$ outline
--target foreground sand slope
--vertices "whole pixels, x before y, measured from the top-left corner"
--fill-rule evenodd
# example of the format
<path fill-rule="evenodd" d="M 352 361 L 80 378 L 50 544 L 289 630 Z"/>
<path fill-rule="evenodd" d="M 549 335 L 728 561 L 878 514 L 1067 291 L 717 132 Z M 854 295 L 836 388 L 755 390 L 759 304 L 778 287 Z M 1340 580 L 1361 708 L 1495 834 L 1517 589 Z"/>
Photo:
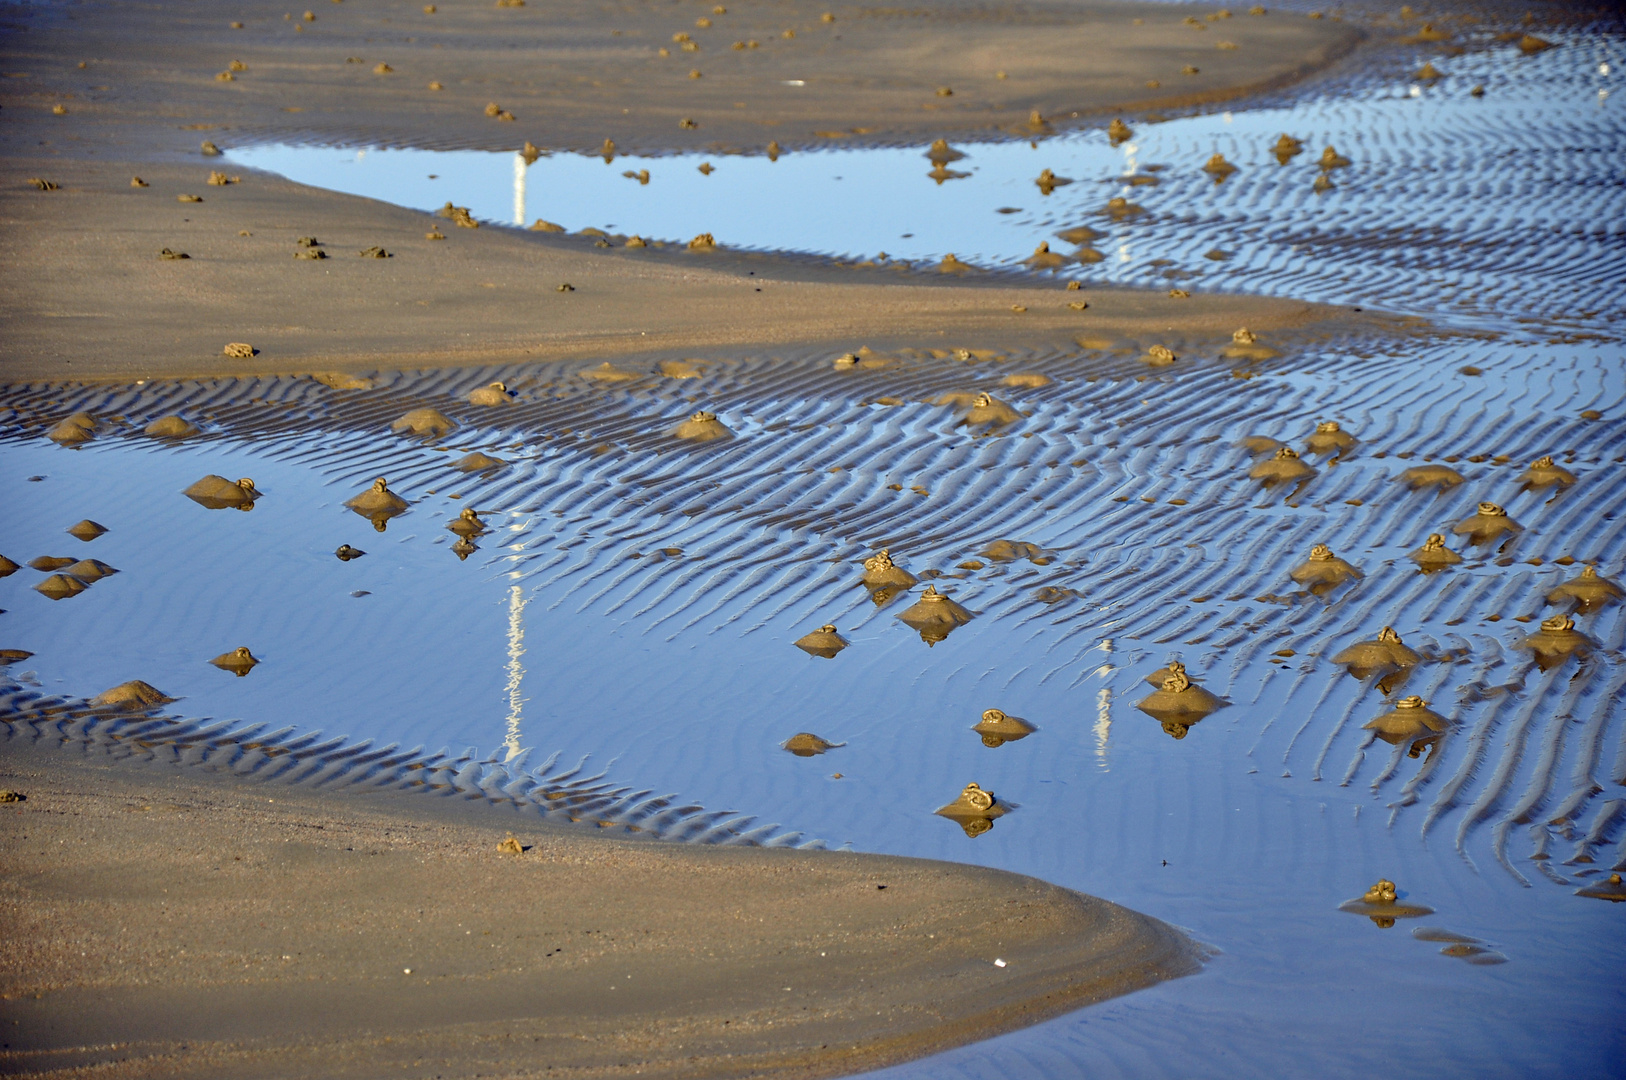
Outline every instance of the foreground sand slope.
<path fill-rule="evenodd" d="M 0 961 L 0 1070 L 54 1073 L 95 1065 L 94 1076 L 222 1076 L 532 1075 L 548 1067 L 583 1076 L 832 1076 L 953 1046 L 1196 969 L 1196 948 L 1166 925 L 1100 900 L 999 871 L 883 856 L 711 847 L 616 839 L 424 796 L 338 796 L 157 766 L 113 765 L 10 743 L 0 758 L 0 784 L 29 796 L 0 810 L 0 916 L 8 927 Z M 519 856 L 496 850 L 510 828 L 529 849 Z"/>

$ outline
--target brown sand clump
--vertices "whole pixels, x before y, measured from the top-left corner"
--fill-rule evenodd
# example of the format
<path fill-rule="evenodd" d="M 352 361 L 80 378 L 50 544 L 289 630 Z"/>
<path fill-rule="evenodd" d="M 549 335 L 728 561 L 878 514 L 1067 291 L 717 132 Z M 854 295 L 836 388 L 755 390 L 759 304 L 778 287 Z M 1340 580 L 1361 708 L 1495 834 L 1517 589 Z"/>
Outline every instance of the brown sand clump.
<path fill-rule="evenodd" d="M 1027 560 L 1039 565 L 1047 565 L 1050 561 L 1044 554 L 1043 549 L 1037 545 L 1027 542 L 1001 539 L 988 544 L 979 554 L 990 561 L 1004 563 Z"/>
<path fill-rule="evenodd" d="M 973 614 L 946 595 L 938 593 L 934 586 L 929 585 L 918 601 L 897 616 L 901 621 L 917 631 L 929 647 L 945 639 L 956 628 L 972 620 Z"/>
<path fill-rule="evenodd" d="M 694 251 L 707 251 L 714 250 L 717 246 L 713 233 L 706 232 L 697 235 L 687 243 L 687 250 Z"/>
<path fill-rule="evenodd" d="M 1303 151 L 1303 144 L 1301 140 L 1283 133 L 1279 137 L 1272 150 L 1279 163 L 1283 165 L 1289 164 L 1290 159 Z"/>
<path fill-rule="evenodd" d="M 76 560 L 72 557 L 41 556 L 30 560 L 28 564 L 32 569 L 42 572 L 53 572 L 72 565 Z"/>
<path fill-rule="evenodd" d="M 1520 39 L 1518 43 L 1519 50 L 1526 55 L 1532 55 L 1554 47 L 1554 43 L 1530 34 L 1525 34 Z"/>
<path fill-rule="evenodd" d="M 1625 597 L 1626 593 L 1620 585 L 1599 575 L 1595 567 L 1589 565 L 1584 567 L 1578 576 L 1560 584 L 1547 594 L 1548 604 L 1573 604 L 1580 613 L 1588 613 L 1602 608 Z"/>
<path fill-rule="evenodd" d="M 189 203 L 201 203 L 204 201 L 203 197 L 193 194 L 178 194 L 176 197 L 178 202 Z"/>
<path fill-rule="evenodd" d="M 211 664 L 224 670 L 231 671 L 239 677 L 246 676 L 260 661 L 254 657 L 248 648 L 244 646 L 222 654 L 210 660 Z"/>
<path fill-rule="evenodd" d="M 1280 446 L 1270 459 L 1256 463 L 1249 471 L 1249 477 L 1262 482 L 1267 488 L 1283 484 L 1308 480 L 1316 475 L 1316 470 L 1300 459 L 1296 451 L 1287 446 Z"/>
<path fill-rule="evenodd" d="M 988 831 L 993 826 L 993 821 L 1009 812 L 1011 808 L 999 801 L 993 793 L 972 782 L 966 786 L 954 801 L 937 809 L 934 813 L 949 819 L 961 826 L 967 836 L 974 838 Z"/>
<path fill-rule="evenodd" d="M 1010 388 L 1035 389 L 1050 385 L 1052 381 L 1049 376 L 1039 373 L 1026 372 L 1007 375 L 1001 379 L 999 385 Z"/>
<path fill-rule="evenodd" d="M 1427 703 L 1420 696 L 1412 695 L 1398 701 L 1392 710 L 1363 725 L 1363 729 L 1373 731 L 1375 737 L 1395 746 L 1410 741 L 1409 754 L 1415 758 L 1425 748 L 1438 740 L 1438 736 L 1449 727 L 1449 720 L 1427 708 Z"/>
<path fill-rule="evenodd" d="M 1441 534 L 1430 534 L 1423 546 L 1409 553 L 1407 557 L 1417 564 L 1424 573 L 1431 573 L 1462 562 L 1463 557 L 1445 546 L 1445 537 Z"/>
<path fill-rule="evenodd" d="M 348 500 L 343 504 L 359 515 L 369 519 L 382 531 L 381 520 L 401 514 L 410 508 L 410 502 L 388 489 L 386 477 L 377 477 L 369 488 Z"/>
<path fill-rule="evenodd" d="M 895 564 L 886 548 L 875 555 L 865 559 L 863 565 L 864 569 L 861 580 L 864 585 L 872 590 L 885 589 L 907 589 L 916 584 L 918 579 L 911 573 Z"/>
<path fill-rule="evenodd" d="M 1341 904 L 1339 910 L 1369 917 L 1377 926 L 1385 928 L 1393 926 L 1396 919 L 1418 917 L 1434 913 L 1432 908 L 1419 904 L 1398 902 L 1398 889 L 1392 881 L 1385 879 L 1378 881 L 1360 897 Z"/>
<path fill-rule="evenodd" d="M 1065 242 L 1077 245 L 1086 245 L 1091 243 L 1095 240 L 1103 238 L 1103 234 L 1089 226 L 1078 226 L 1056 232 L 1056 236 Z"/>
<path fill-rule="evenodd" d="M 252 479 L 244 478 L 234 481 L 210 473 L 183 491 L 187 497 L 209 509 L 237 508 L 245 511 L 252 509 L 254 502 L 262 496 L 255 488 Z"/>
<path fill-rule="evenodd" d="M 1122 197 L 1112 197 L 1100 212 L 1119 221 L 1145 213 L 1144 207 L 1130 202 Z"/>
<path fill-rule="evenodd" d="M 704 411 L 697 411 L 673 430 L 672 435 L 677 438 L 693 442 L 706 442 L 729 439 L 733 436 L 733 432 L 717 419 L 715 414 Z"/>
<path fill-rule="evenodd" d="M 1423 661 L 1419 653 L 1405 645 L 1393 627 L 1384 626 L 1375 639 L 1359 642 L 1340 651 L 1331 658 L 1333 663 L 1344 666 L 1357 678 L 1365 679 L 1375 674 L 1412 668 Z"/>
<path fill-rule="evenodd" d="M 435 212 L 436 216 L 449 219 L 459 227 L 475 229 L 479 228 L 479 222 L 473 218 L 468 207 L 459 207 L 448 201 L 444 206 Z"/>
<path fill-rule="evenodd" d="M 833 658 L 850 644 L 838 633 L 834 624 L 827 624 L 807 634 L 795 641 L 794 645 L 810 655 L 828 659 Z"/>
<path fill-rule="evenodd" d="M 1238 171 L 1238 167 L 1229 162 L 1221 153 L 1215 152 L 1203 167 L 1203 171 L 1213 176 L 1216 182 L 1220 182 Z"/>
<path fill-rule="evenodd" d="M 474 507 L 465 507 L 460 512 L 458 517 L 447 523 L 446 528 L 461 537 L 468 538 L 478 537 L 489 531 L 487 527 L 479 517 L 479 513 Z"/>
<path fill-rule="evenodd" d="M 939 273 L 962 275 L 975 269 L 972 265 L 958 260 L 954 253 L 948 252 L 934 269 Z"/>
<path fill-rule="evenodd" d="M 108 532 L 107 528 L 89 519 L 85 519 L 66 529 L 68 534 L 84 542 L 93 541 Z"/>
<path fill-rule="evenodd" d="M 1537 489 L 1549 487 L 1567 488 L 1577 482 L 1577 477 L 1570 471 L 1555 464 L 1552 456 L 1543 456 L 1535 459 L 1521 478 L 1523 485 L 1528 489 Z"/>
<path fill-rule="evenodd" d="M 61 574 L 53 574 L 34 586 L 38 592 L 53 600 L 70 598 L 84 591 L 88 586 L 78 578 Z"/>
<path fill-rule="evenodd" d="M 310 377 L 317 382 L 337 390 L 355 391 L 375 389 L 377 385 L 373 379 L 342 372 L 315 373 Z"/>
<path fill-rule="evenodd" d="M 18 571 L 21 567 L 16 562 L 0 554 L 0 578 L 4 578 Z"/>
<path fill-rule="evenodd" d="M 1292 570 L 1289 575 L 1292 580 L 1319 595 L 1349 581 L 1359 580 L 1364 576 L 1361 570 L 1339 557 L 1325 544 L 1315 544 L 1307 560 Z"/>
<path fill-rule="evenodd" d="M 1620 873 L 1613 873 L 1603 882 L 1593 883 L 1576 890 L 1575 895 L 1584 897 L 1601 899 L 1613 902 L 1626 902 L 1626 885 Z"/>
<path fill-rule="evenodd" d="M 1346 167 L 1351 164 L 1350 159 L 1338 153 L 1334 147 L 1329 145 L 1324 150 L 1318 162 L 1319 167 L 1324 170 Z"/>
<path fill-rule="evenodd" d="M 1465 479 L 1461 473 L 1448 465 L 1431 464 L 1407 468 L 1395 479 L 1414 491 L 1429 488 L 1437 488 L 1443 491 L 1460 485 Z"/>
<path fill-rule="evenodd" d="M 77 578 L 88 583 L 92 583 L 106 577 L 119 572 L 116 568 L 98 560 L 92 559 L 81 559 L 61 568 L 63 573 Z"/>
<path fill-rule="evenodd" d="M 455 422 L 434 408 L 422 408 L 407 412 L 391 423 L 391 432 L 429 438 L 442 438 L 457 428 Z"/>
<path fill-rule="evenodd" d="M 452 553 L 458 557 L 460 561 L 465 561 L 470 555 L 479 550 L 478 546 L 472 542 L 471 538 L 461 535 L 451 548 Z"/>
<path fill-rule="evenodd" d="M 92 440 L 98 422 L 86 412 L 77 412 L 62 420 L 47 432 L 45 436 L 60 445 L 72 445 Z"/>
<path fill-rule="evenodd" d="M 1262 360 L 1275 358 L 1281 355 L 1278 350 L 1258 343 L 1257 335 L 1245 327 L 1233 331 L 1231 344 L 1222 350 L 1222 356 L 1231 359 Z"/>
<path fill-rule="evenodd" d="M 241 177 L 231 176 L 217 170 L 213 170 L 206 179 L 206 184 L 213 186 L 226 186 L 232 184 L 241 182 Z"/>
<path fill-rule="evenodd" d="M 591 381 L 609 384 L 633 381 L 643 377 L 645 373 L 625 370 L 618 368 L 609 361 L 605 361 L 598 367 L 585 370 L 578 373 L 581 378 Z"/>
<path fill-rule="evenodd" d="M 1192 726 L 1227 704 L 1225 700 L 1192 682 L 1180 661 L 1172 661 L 1168 666 L 1168 674 L 1152 694 L 1136 703 L 1136 707 L 1160 722 L 1166 734 L 1177 740 L 1185 738 Z"/>
<path fill-rule="evenodd" d="M 131 176 L 130 187 L 137 188 L 145 188 L 151 185 L 138 176 Z"/>
<path fill-rule="evenodd" d="M 1543 621 L 1536 632 L 1526 635 L 1517 647 L 1532 652 L 1539 667 L 1548 670 L 1559 665 L 1571 655 L 1586 656 L 1595 648 L 1595 643 L 1586 635 L 1575 629 L 1574 619 L 1566 615 L 1558 615 Z"/>
<path fill-rule="evenodd" d="M 475 389 L 468 394 L 467 401 L 472 405 L 489 407 L 510 404 L 513 400 L 513 394 L 502 381 L 494 381 L 486 386 Z"/>
<path fill-rule="evenodd" d="M 453 467 L 463 473 L 476 473 L 506 467 L 507 461 L 489 456 L 479 451 L 474 451 L 464 456 L 454 463 Z"/>
<path fill-rule="evenodd" d="M 800 732 L 781 744 L 782 748 L 798 757 L 810 757 L 823 754 L 832 749 L 845 746 L 845 743 L 832 743 L 812 733 Z"/>
<path fill-rule="evenodd" d="M 566 230 L 564 226 L 538 218 L 532 225 L 528 227 L 529 231 L 536 231 L 552 233 L 564 233 Z"/>
<path fill-rule="evenodd" d="M 1036 727 L 1022 718 L 1009 715 L 998 709 L 989 709 L 984 711 L 979 721 L 972 729 L 979 734 L 984 745 L 993 748 L 1000 746 L 1007 742 L 1018 741 L 1037 731 Z"/>
<path fill-rule="evenodd" d="M 1066 266 L 1070 260 L 1068 257 L 1051 251 L 1048 242 L 1041 242 L 1036 248 L 1033 255 L 1024 260 L 1024 264 L 1035 270 L 1054 272 Z"/>
<path fill-rule="evenodd" d="M 1238 441 L 1237 446 L 1255 455 L 1274 455 L 1286 445 L 1272 437 L 1256 435 L 1246 437 Z"/>
<path fill-rule="evenodd" d="M 1480 502 L 1476 514 L 1457 523 L 1452 530 L 1456 534 L 1466 536 L 1470 544 L 1488 544 L 1505 535 L 1514 536 L 1523 531 L 1523 527 L 1508 516 L 1506 510 L 1498 504 L 1487 502 Z"/>
<path fill-rule="evenodd" d="M 172 702 L 176 700 L 142 680 L 131 680 L 108 689 L 90 699 L 91 704 L 116 708 L 129 711 L 141 711 Z"/>
<path fill-rule="evenodd" d="M 178 415 L 169 415 L 153 421 L 144 428 L 144 434 L 150 437 L 177 439 L 188 438 L 201 433 L 200 429 Z"/>
<path fill-rule="evenodd" d="M 1070 178 L 1056 176 L 1050 168 L 1044 168 L 1034 182 L 1039 187 L 1041 194 L 1047 196 L 1053 192 L 1056 188 L 1069 185 L 1073 182 Z"/>
<path fill-rule="evenodd" d="M 233 359 L 250 359 L 254 356 L 256 351 L 251 344 L 239 342 L 233 342 L 225 345 L 222 351 L 223 356 Z"/>
<path fill-rule="evenodd" d="M 1331 454 L 1340 459 L 1359 442 L 1357 438 L 1342 429 L 1336 421 L 1325 421 L 1317 424 L 1314 432 L 1308 437 L 1306 448 L 1309 453 L 1321 455 Z"/>
<path fill-rule="evenodd" d="M 1115 118 L 1110 123 L 1107 129 L 1111 145 L 1116 146 L 1128 140 L 1133 137 L 1133 130 L 1120 118 Z"/>
<path fill-rule="evenodd" d="M 169 261 L 190 260 L 189 254 L 175 251 L 167 247 L 160 249 L 159 256 L 160 260 Z"/>
<path fill-rule="evenodd" d="M 0 667 L 32 658 L 34 654 L 30 651 L 17 649 L 0 649 Z"/>
<path fill-rule="evenodd" d="M 704 373 L 692 360 L 662 360 L 657 365 L 657 371 L 663 377 L 681 380 L 701 378 Z"/>
<path fill-rule="evenodd" d="M 335 552 L 335 556 L 344 562 L 365 556 L 366 552 L 359 549 L 355 548 L 348 544 L 342 544 Z"/>
<path fill-rule="evenodd" d="M 945 139 L 939 137 L 930 146 L 925 156 L 935 164 L 943 164 L 962 159 L 966 156 L 963 152 L 951 147 Z"/>
<path fill-rule="evenodd" d="M 1146 353 L 1141 357 L 1141 362 L 1150 367 L 1165 367 L 1174 364 L 1178 358 L 1174 352 L 1165 346 L 1161 345 L 1153 345 L 1147 349 Z"/>
<path fill-rule="evenodd" d="M 965 426 L 972 427 L 986 426 L 999 427 L 1014 423 L 1022 419 L 1021 414 L 1011 407 L 986 393 L 980 393 L 974 400 L 970 409 L 960 423 Z"/>
<path fill-rule="evenodd" d="M 498 852 L 504 854 L 523 855 L 525 851 L 524 845 L 510 833 L 497 846 Z"/>

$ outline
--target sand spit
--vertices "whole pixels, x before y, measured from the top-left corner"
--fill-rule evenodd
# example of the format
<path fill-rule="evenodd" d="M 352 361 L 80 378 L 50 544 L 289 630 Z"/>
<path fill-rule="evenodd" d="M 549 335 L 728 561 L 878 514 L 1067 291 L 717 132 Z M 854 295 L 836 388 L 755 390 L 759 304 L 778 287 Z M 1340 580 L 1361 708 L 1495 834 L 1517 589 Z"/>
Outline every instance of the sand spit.
<path fill-rule="evenodd" d="M 12 742 L 0 760 L 0 785 L 23 793 L 24 828 L 6 831 L 3 907 L 13 941 L 30 945 L 0 954 L 0 1019 L 9 1031 L 5 1068 L 51 1076 L 94 1065 L 99 1076 L 363 1076 L 413 1069 L 445 1076 L 504 1075 L 552 1067 L 584 1078 L 625 1074 L 632 1065 L 647 1076 L 836 1076 L 928 1054 L 1197 969 L 1195 948 L 1173 928 L 1122 908 L 1014 874 L 946 863 L 844 853 L 681 845 L 607 838 L 414 795 L 331 795 L 128 762 L 112 765 Z M 538 896 L 571 896 L 538 921 Z M 521 853 L 498 850 L 511 834 Z"/>

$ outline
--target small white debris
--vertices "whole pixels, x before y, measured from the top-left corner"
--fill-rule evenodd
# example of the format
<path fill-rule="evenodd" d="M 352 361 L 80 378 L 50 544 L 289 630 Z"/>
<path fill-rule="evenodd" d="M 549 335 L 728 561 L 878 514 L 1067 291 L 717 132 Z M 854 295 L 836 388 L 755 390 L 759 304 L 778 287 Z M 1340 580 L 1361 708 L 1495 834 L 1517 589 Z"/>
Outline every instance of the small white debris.
<path fill-rule="evenodd" d="M 1003 968 L 1007 966 L 1006 961 L 996 958 L 994 964 L 996 967 Z"/>
<path fill-rule="evenodd" d="M 412 968 L 404 968 L 403 971 L 404 974 L 408 975 L 412 974 Z"/>

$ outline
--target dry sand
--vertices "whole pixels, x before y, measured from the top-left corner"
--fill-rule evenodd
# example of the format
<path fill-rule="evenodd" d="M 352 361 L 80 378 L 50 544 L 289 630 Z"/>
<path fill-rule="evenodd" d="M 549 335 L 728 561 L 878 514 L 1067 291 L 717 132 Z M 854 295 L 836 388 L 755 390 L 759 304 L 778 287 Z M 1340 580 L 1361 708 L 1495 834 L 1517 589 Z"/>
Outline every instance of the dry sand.
<path fill-rule="evenodd" d="M 0 917 L 7 927 L 0 969 L 0 1071 L 61 1076 L 407 1076 L 530 1075 L 696 1077 L 836 1075 L 930 1053 L 1197 969 L 1198 950 L 1173 928 L 1117 906 L 1013 874 L 945 863 L 844 853 L 687 846 L 598 834 L 434 796 L 335 794 L 232 779 L 171 766 L 119 763 L 9 742 L 0 761 L 0 786 L 28 797 L 0 808 Z M 517 856 L 497 850 L 510 830 L 527 850 Z"/>

